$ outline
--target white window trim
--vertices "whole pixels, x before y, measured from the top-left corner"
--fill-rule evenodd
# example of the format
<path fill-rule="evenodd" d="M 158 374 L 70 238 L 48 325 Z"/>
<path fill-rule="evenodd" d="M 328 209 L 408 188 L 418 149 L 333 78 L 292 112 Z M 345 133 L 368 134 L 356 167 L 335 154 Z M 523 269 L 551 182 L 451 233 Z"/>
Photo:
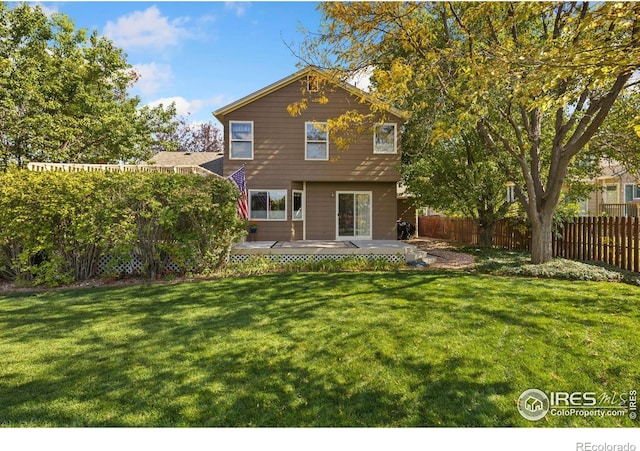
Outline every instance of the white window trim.
<path fill-rule="evenodd" d="M 296 189 L 292 190 L 292 200 L 291 204 L 292 208 L 291 215 L 292 221 L 304 221 L 305 217 L 305 194 L 303 190 L 294 190 Z M 300 218 L 296 218 L 294 213 L 294 203 L 295 195 L 299 193 L 301 195 L 302 211 L 302 217 Z"/>
<path fill-rule="evenodd" d="M 638 187 L 640 184 L 634 183 L 625 183 L 624 188 L 624 192 L 626 197 L 626 187 L 628 186 L 632 186 L 634 187 L 632 193 L 633 191 L 632 202 L 634 202 L 640 199 L 640 197 L 636 197 L 636 193 L 637 194 L 639 190 Z"/>
<path fill-rule="evenodd" d="M 579 205 L 579 211 L 578 215 L 582 217 L 589 216 L 589 198 L 585 198 L 587 199 L 580 200 L 578 201 Z"/>
<path fill-rule="evenodd" d="M 319 79 L 315 76 L 311 75 L 307 75 L 307 80 L 306 78 L 307 86 L 307 91 L 313 93 L 315 93 L 320 91 L 319 86 Z"/>
<path fill-rule="evenodd" d="M 249 214 L 249 221 L 281 222 L 287 221 L 288 201 L 288 193 L 287 189 L 250 189 L 248 194 Z M 268 197 L 267 202 L 267 209 L 270 204 L 270 192 L 283 192 L 285 195 L 285 207 L 284 205 L 285 218 L 281 219 L 277 219 L 269 218 L 269 214 L 270 210 L 268 208 L 267 211 L 267 218 L 256 218 L 252 217 L 251 201 L 252 193 L 256 192 L 267 192 Z"/>
<path fill-rule="evenodd" d="M 313 121 L 305 122 L 304 130 L 305 150 L 305 161 L 329 161 L 329 131 L 326 122 Z M 324 124 L 327 129 L 326 132 L 326 158 L 308 158 L 308 146 L 309 142 L 307 139 L 307 126 L 310 124 Z M 310 141 L 313 143 L 320 143 L 324 141 Z"/>
<path fill-rule="evenodd" d="M 620 193 L 621 187 L 620 183 L 605 183 L 603 186 L 603 203 L 620 203 Z M 615 189 L 615 202 L 607 202 L 606 199 L 606 191 L 607 193 L 609 187 L 614 187 Z"/>
<path fill-rule="evenodd" d="M 375 125 L 373 131 L 373 153 L 381 155 L 393 155 L 398 153 L 397 144 L 397 123 L 380 123 Z M 380 126 L 393 126 L 394 130 L 393 139 L 394 137 L 393 146 L 393 152 L 382 152 L 376 151 L 376 129 Z"/>
<path fill-rule="evenodd" d="M 254 121 L 229 121 L 229 160 L 254 160 Z M 232 124 L 251 124 L 251 155 L 249 158 L 245 158 L 233 157 L 232 150 L 232 142 L 234 141 L 232 138 Z M 240 142 L 246 142 L 239 140 L 234 140 Z"/>
<path fill-rule="evenodd" d="M 335 191 L 335 206 L 336 216 L 335 231 L 336 241 L 365 240 L 373 240 L 373 204 L 374 200 L 372 191 Z M 368 219 L 370 227 L 369 235 L 365 236 L 359 236 L 355 235 L 351 236 L 339 236 L 339 221 L 338 216 L 340 212 L 339 207 L 339 198 L 340 194 L 353 194 L 354 196 L 358 194 L 365 194 L 369 196 L 370 206 L 368 214 Z"/>

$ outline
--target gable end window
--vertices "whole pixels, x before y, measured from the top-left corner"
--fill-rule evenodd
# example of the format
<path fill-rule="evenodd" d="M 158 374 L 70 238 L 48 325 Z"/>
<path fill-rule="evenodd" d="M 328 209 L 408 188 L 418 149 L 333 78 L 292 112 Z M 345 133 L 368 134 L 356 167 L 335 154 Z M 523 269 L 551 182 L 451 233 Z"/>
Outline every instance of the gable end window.
<path fill-rule="evenodd" d="M 305 141 L 305 160 L 316 160 L 325 161 L 329 159 L 328 137 L 327 124 L 326 122 L 305 122 L 305 132 L 306 136 Z"/>
<path fill-rule="evenodd" d="M 230 129 L 229 136 L 230 143 L 229 148 L 229 159 L 235 159 L 249 160 L 253 159 L 253 122 L 249 121 L 230 121 L 229 124 Z"/>
<path fill-rule="evenodd" d="M 319 92 L 319 81 L 317 77 L 310 75 L 308 75 L 306 79 L 307 89 L 308 92 Z"/>
<path fill-rule="evenodd" d="M 374 127 L 374 154 L 397 154 L 397 127 L 395 123 L 386 123 L 384 124 L 379 124 Z"/>

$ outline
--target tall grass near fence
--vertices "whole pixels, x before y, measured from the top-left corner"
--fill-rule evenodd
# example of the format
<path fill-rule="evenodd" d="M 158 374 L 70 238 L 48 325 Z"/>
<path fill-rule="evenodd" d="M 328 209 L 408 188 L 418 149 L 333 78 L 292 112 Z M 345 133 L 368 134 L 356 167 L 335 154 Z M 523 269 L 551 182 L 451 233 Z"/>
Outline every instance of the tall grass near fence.
<path fill-rule="evenodd" d="M 578 217 L 560 224 L 553 236 L 553 248 L 554 256 L 573 260 L 602 262 L 629 271 L 640 272 L 640 217 Z M 421 217 L 419 221 L 419 236 L 444 239 L 463 244 L 478 245 L 477 227 L 473 220 L 432 216 L 430 217 Z M 525 223 L 519 223 L 512 220 L 501 220 L 495 230 L 494 245 L 504 249 L 530 251 L 531 233 Z"/>

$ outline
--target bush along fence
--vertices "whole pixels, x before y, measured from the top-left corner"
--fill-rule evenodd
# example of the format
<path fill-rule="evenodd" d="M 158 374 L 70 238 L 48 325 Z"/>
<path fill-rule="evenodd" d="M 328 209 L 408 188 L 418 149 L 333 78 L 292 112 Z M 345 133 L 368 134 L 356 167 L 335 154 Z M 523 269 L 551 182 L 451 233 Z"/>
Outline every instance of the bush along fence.
<path fill-rule="evenodd" d="M 553 248 L 554 256 L 575 260 L 602 262 L 629 271 L 640 272 L 640 217 L 577 217 L 560 225 L 553 237 Z M 445 239 L 463 244 L 478 245 L 478 236 L 476 224 L 471 219 L 462 219 L 431 216 L 419 218 L 419 236 Z M 494 245 L 505 249 L 530 251 L 531 234 L 525 223 L 506 219 L 499 222 L 494 237 Z"/>
<path fill-rule="evenodd" d="M 222 178 L 175 174 L 116 172 L 35 172 L 23 170 L 11 170 L 0 174 L 0 277 L 27 285 L 59 285 L 94 277 L 105 255 L 115 262 L 137 259 L 140 274 L 152 279 L 174 270 L 200 272 L 215 268 L 226 260 L 231 244 L 244 233 L 244 222 L 236 215 L 237 188 Z M 107 265 L 107 270 L 117 273 L 118 269 Z"/>

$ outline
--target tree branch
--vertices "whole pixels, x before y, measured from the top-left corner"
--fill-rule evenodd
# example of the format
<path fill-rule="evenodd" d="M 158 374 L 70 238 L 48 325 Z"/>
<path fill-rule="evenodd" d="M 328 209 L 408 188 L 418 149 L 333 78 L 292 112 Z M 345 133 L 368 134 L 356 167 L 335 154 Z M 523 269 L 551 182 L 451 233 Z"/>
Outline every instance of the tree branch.
<path fill-rule="evenodd" d="M 512 117 L 510 112 L 507 112 L 498 106 L 497 109 L 500 114 L 510 125 L 514 131 L 517 140 L 518 146 L 522 155 L 526 152 L 526 147 L 523 138 L 522 133 L 518 125 Z"/>
<path fill-rule="evenodd" d="M 565 151 L 570 157 L 578 153 L 595 133 L 601 125 L 612 107 L 615 100 L 626 83 L 633 73 L 630 71 L 619 75 L 614 84 L 607 94 L 598 101 L 594 101 L 589 107 L 565 147 Z"/>

